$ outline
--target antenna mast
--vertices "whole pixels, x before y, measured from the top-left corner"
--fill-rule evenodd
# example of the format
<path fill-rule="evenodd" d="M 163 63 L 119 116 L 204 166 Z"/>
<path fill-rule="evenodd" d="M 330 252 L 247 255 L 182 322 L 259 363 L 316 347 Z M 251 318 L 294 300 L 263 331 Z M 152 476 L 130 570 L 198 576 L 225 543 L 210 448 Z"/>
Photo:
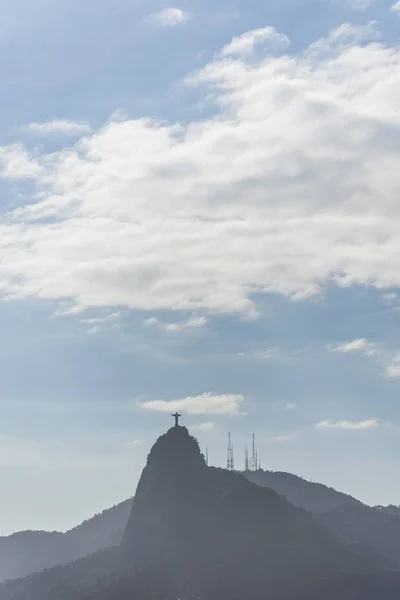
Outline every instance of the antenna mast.
<path fill-rule="evenodd" d="M 209 458 L 208 451 L 208 447 L 206 447 L 206 453 L 205 460 L 208 467 L 209 464 Z"/>
<path fill-rule="evenodd" d="M 257 455 L 255 447 L 255 435 L 253 432 L 252 451 L 251 470 L 254 471 L 258 470 L 257 469 L 258 463 Z"/>
<path fill-rule="evenodd" d="M 227 461 L 227 470 L 233 471 L 234 469 L 234 462 L 233 447 L 231 441 L 231 435 L 229 431 L 228 438 L 228 442 Z"/>
<path fill-rule="evenodd" d="M 249 471 L 250 470 L 249 465 L 249 458 L 247 444 L 245 447 L 245 471 Z"/>

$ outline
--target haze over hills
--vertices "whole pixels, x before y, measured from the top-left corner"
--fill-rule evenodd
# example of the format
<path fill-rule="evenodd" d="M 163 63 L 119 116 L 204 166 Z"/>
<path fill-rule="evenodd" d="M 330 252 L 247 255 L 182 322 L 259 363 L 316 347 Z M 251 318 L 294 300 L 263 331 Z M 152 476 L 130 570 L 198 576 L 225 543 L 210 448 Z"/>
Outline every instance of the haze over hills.
<path fill-rule="evenodd" d="M 184 427 L 174 427 L 158 439 L 151 450 L 140 480 L 120 546 L 101 551 L 62 567 L 57 567 L 14 582 L 3 584 L 0 588 L 0 600 L 102 600 L 154 600 L 164 598 L 188 600 L 201 597 L 207 600 L 262 600 L 267 592 L 277 600 L 316 600 L 334 590 L 344 600 L 370 600 L 369 589 L 389 600 L 400 597 L 400 574 L 387 571 L 369 554 L 341 541 L 316 522 L 307 511 L 294 506 L 270 488 L 254 484 L 238 473 L 207 466 L 196 441 Z M 96 518 L 112 521 L 119 512 L 119 506 L 106 516 Z M 79 529 L 94 528 L 94 520 Z M 129 501 L 122 506 L 125 511 L 129 506 Z"/>
<path fill-rule="evenodd" d="M 338 507 L 349 502 L 357 502 L 359 501 L 347 494 L 339 492 L 332 488 L 322 484 L 309 481 L 298 476 L 289 473 L 264 470 L 260 470 L 254 471 L 248 470 L 244 472 L 246 478 L 260 486 L 268 487 L 287 498 L 292 503 L 297 506 L 316 514 L 323 513 Z"/>
<path fill-rule="evenodd" d="M 286 473 L 264 471 L 248 472 L 244 475 L 259 485 L 268 487 L 283 495 L 295 505 L 310 511 L 318 522 L 329 529 L 340 538 L 352 544 L 359 544 L 369 552 L 381 557 L 387 564 L 400 568 L 400 520 L 394 510 L 390 507 L 385 508 L 369 507 L 351 496 L 340 492 L 321 484 L 307 481 L 297 476 Z"/>
<path fill-rule="evenodd" d="M 132 500 L 127 500 L 111 508 L 106 510 L 65 533 L 58 532 L 26 531 L 0 538 L 0 581 L 19 578 L 54 566 L 68 563 L 107 547 L 119 545 L 131 507 Z"/>
<path fill-rule="evenodd" d="M 260 486 L 268 487 L 288 499 L 291 503 L 312 513 L 319 522 L 330 529 L 338 536 L 353 544 L 360 544 L 372 555 L 377 555 L 381 561 L 394 566 L 400 566 L 400 521 L 397 517 L 399 513 L 399 508 L 394 506 L 370 508 L 349 495 L 337 491 L 322 484 L 310 482 L 298 476 L 287 473 L 260 470 L 255 472 L 247 471 L 243 473 L 246 478 Z M 116 546 L 121 542 L 132 504 L 131 498 L 113 507 L 102 512 L 66 533 L 25 531 L 6 537 L 0 538 L 0 581 L 19 578 L 58 565 L 62 565 L 71 562 L 109 546 Z"/>

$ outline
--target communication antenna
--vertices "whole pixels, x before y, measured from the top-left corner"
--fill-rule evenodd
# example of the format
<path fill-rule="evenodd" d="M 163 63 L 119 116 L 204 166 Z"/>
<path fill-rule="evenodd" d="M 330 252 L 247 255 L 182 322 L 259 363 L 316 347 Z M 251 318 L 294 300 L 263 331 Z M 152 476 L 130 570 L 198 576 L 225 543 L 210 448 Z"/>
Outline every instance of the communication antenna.
<path fill-rule="evenodd" d="M 231 435 L 229 431 L 228 437 L 228 441 L 227 460 L 227 470 L 233 471 L 234 469 L 234 462 L 233 447 L 231 441 Z"/>
<path fill-rule="evenodd" d="M 251 469 L 252 471 L 256 471 L 257 469 L 257 464 L 258 462 L 257 455 L 255 447 L 255 435 L 253 432 L 252 447 L 252 452 Z"/>
<path fill-rule="evenodd" d="M 245 471 L 249 471 L 250 470 L 249 465 L 249 458 L 247 444 L 245 447 Z"/>
<path fill-rule="evenodd" d="M 208 467 L 209 464 L 209 459 L 208 452 L 208 448 L 206 448 L 206 453 L 205 460 Z"/>

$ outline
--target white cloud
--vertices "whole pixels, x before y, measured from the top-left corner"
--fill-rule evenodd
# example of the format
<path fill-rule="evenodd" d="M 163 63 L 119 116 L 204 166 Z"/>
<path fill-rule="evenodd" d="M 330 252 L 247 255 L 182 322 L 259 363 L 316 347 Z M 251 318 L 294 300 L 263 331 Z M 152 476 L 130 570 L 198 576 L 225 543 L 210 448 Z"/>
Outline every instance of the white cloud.
<path fill-rule="evenodd" d="M 44 137 L 49 136 L 66 136 L 77 137 L 91 132 L 91 128 L 89 124 L 85 122 L 78 122 L 67 120 L 56 120 L 44 122 L 34 122 L 22 127 L 23 131 L 30 134 Z"/>
<path fill-rule="evenodd" d="M 85 318 L 81 319 L 81 323 L 88 326 L 86 333 L 91 335 L 95 335 L 99 333 L 105 329 L 115 329 L 119 327 L 120 313 L 116 312 L 112 312 L 98 317 Z"/>
<path fill-rule="evenodd" d="M 198 329 L 204 327 L 209 320 L 202 316 L 193 316 L 185 321 L 178 323 L 169 323 L 164 326 L 169 331 L 175 332 L 179 332 L 192 329 Z"/>
<path fill-rule="evenodd" d="M 208 392 L 198 396 L 190 396 L 185 398 L 174 400 L 158 400 L 143 402 L 140 404 L 142 408 L 149 410 L 165 413 L 172 413 L 176 411 L 185 413 L 191 415 L 213 414 L 214 415 L 236 415 L 240 414 L 240 407 L 244 400 L 243 395 L 237 394 L 227 394 L 215 395 Z"/>
<path fill-rule="evenodd" d="M 253 357 L 258 359 L 261 360 L 271 360 L 279 356 L 279 349 L 277 348 L 267 348 L 264 350 L 258 350 L 252 354 Z"/>
<path fill-rule="evenodd" d="M 222 49 L 221 55 L 223 56 L 246 55 L 251 54 L 255 47 L 266 43 L 270 48 L 277 49 L 287 48 L 290 45 L 290 41 L 288 37 L 282 34 L 278 33 L 274 27 L 266 27 L 252 30 L 232 39 L 232 41 Z"/>
<path fill-rule="evenodd" d="M 33 183 L 31 204 L 2 217 L 0 224 L 0 291 L 2 296 L 67 301 L 72 309 L 121 306 L 142 310 L 170 310 L 206 314 L 211 312 L 256 315 L 255 293 L 274 292 L 296 300 L 322 293 L 327 281 L 343 286 L 363 285 L 387 292 L 400 284 L 400 205 L 398 201 L 400 148 L 398 99 L 400 95 L 399 48 L 379 41 L 365 42 L 358 31 L 354 36 L 331 34 L 329 43 L 293 56 L 259 56 L 250 64 L 239 56 L 220 56 L 188 80 L 216 102 L 216 112 L 187 124 L 158 122 L 147 118 L 112 121 L 98 131 L 56 154 L 34 154 L 19 144 L 0 148 L 1 176 L 16 179 L 14 187 L 18 194 L 18 179 L 29 178 Z"/>
<path fill-rule="evenodd" d="M 368 43 L 378 41 L 381 37 L 381 32 L 377 29 L 375 21 L 371 21 L 363 25 L 354 25 L 350 23 L 344 23 L 338 27 L 330 31 L 329 35 L 311 44 L 308 50 L 309 57 L 320 60 L 327 58 L 331 59 L 336 56 L 338 58 L 343 55 L 345 50 L 358 46 L 362 47 Z"/>
<path fill-rule="evenodd" d="M 384 374 L 388 378 L 396 378 L 400 377 L 400 353 L 394 351 L 386 348 L 378 348 L 376 344 L 370 342 L 364 338 L 362 338 L 338 345 L 330 345 L 326 347 L 330 352 L 351 353 L 359 352 L 368 357 L 373 358 L 382 369 Z"/>
<path fill-rule="evenodd" d="M 355 352 L 360 352 L 367 356 L 371 357 L 376 355 L 378 351 L 375 344 L 371 342 L 364 338 L 360 338 L 352 341 L 336 345 L 331 345 L 327 346 L 327 349 L 332 352 L 346 353 Z"/>
<path fill-rule="evenodd" d="M 96 335 L 100 333 L 101 331 L 101 327 L 99 326 L 92 326 L 86 330 L 86 333 L 90 335 Z"/>
<path fill-rule="evenodd" d="M 374 428 L 379 426 L 379 422 L 375 418 L 370 420 L 358 421 L 348 421 L 344 420 L 342 421 L 338 421 L 326 420 L 318 423 L 316 426 L 319 429 L 330 429 L 353 430 L 365 430 Z"/>
<path fill-rule="evenodd" d="M 400 12 L 400 0 L 396 2 L 392 5 L 392 10 L 396 12 Z"/>
<path fill-rule="evenodd" d="M 400 377 L 400 364 L 392 364 L 388 365 L 386 372 L 387 377 L 390 378 L 396 378 Z"/>
<path fill-rule="evenodd" d="M 22 180 L 27 179 L 35 179 L 40 178 L 45 175 L 45 171 L 37 162 L 33 160 L 26 149 L 20 144 L 12 144 L 4 147 L 0 147 L 0 165 L 1 177 L 4 179 L 18 179 Z"/>
<path fill-rule="evenodd" d="M 295 403 L 291 403 L 285 402 L 284 401 L 283 406 L 285 409 L 286 410 L 293 410 L 297 408 L 297 405 Z"/>
<path fill-rule="evenodd" d="M 206 317 L 193 315 L 187 319 L 180 322 L 171 323 L 162 321 L 157 318 L 153 317 L 149 318 L 144 321 L 144 325 L 148 327 L 149 326 L 158 327 L 168 332 L 175 333 L 180 333 L 186 331 L 194 330 L 202 328 L 207 324 L 208 320 Z"/>
<path fill-rule="evenodd" d="M 195 425 L 190 427 L 190 429 L 194 431 L 205 432 L 210 432 L 215 430 L 215 423 L 211 422 L 206 422 L 201 424 Z"/>
<path fill-rule="evenodd" d="M 155 25 L 165 27 L 169 27 L 178 25 L 186 22 L 191 17 L 188 13 L 178 8 L 171 7 L 164 9 L 157 13 L 152 14 L 147 17 L 147 21 Z"/>
<path fill-rule="evenodd" d="M 386 368 L 386 376 L 389 378 L 396 378 L 400 377 L 400 353 L 396 353 L 391 359 L 389 363 Z"/>
<path fill-rule="evenodd" d="M 112 312 L 103 316 L 89 318 L 85 318 L 81 319 L 82 323 L 90 325 L 95 324 L 100 324 L 118 321 L 120 318 L 120 313 L 116 312 Z"/>

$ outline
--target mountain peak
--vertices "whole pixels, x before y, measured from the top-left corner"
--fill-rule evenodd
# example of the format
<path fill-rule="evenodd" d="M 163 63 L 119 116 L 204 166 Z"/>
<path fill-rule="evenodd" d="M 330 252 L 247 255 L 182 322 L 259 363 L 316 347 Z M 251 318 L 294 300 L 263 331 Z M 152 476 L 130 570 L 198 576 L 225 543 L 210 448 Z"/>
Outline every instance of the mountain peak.
<path fill-rule="evenodd" d="M 194 469 L 204 468 L 206 465 L 205 459 L 200 450 L 198 442 L 194 437 L 190 435 L 186 427 L 178 425 L 171 428 L 164 434 L 158 438 L 152 447 L 148 456 L 146 470 L 161 470 L 173 474 L 178 474 L 183 471 Z"/>
<path fill-rule="evenodd" d="M 24 583 L 5 584 L 0 589 L 0 600 L 46 600 L 71 597 L 89 600 L 126 600 L 133 597 L 154 600 L 162 598 L 189 600 L 196 598 L 218 600 L 222 598 L 264 600 L 267 595 L 275 600 L 314 600 L 318 598 L 352 600 L 369 600 L 381 597 L 397 600 L 400 596 L 400 579 L 397 573 L 388 573 L 380 568 L 380 557 L 361 548 L 349 547 L 316 523 L 308 513 L 295 507 L 271 489 L 257 486 L 238 473 L 207 466 L 196 439 L 178 423 L 160 437 L 151 449 L 137 489 L 121 547 L 101 552 L 71 564 L 30 578 Z"/>
<path fill-rule="evenodd" d="M 173 545 L 174 529 L 179 523 L 185 510 L 190 508 L 195 500 L 198 486 L 203 480 L 208 469 L 205 459 L 200 450 L 198 442 L 184 426 L 175 425 L 157 439 L 150 451 L 137 488 L 132 508 L 123 539 L 123 547 L 134 560 L 143 564 L 156 560 L 155 556 L 166 555 Z M 139 546 L 137 540 L 141 541 Z"/>
<path fill-rule="evenodd" d="M 274 598 L 288 598 L 298 585 L 349 572 L 357 573 L 370 568 L 370 563 L 358 557 L 312 520 L 311 516 L 289 504 L 284 498 L 267 488 L 262 488 L 248 481 L 240 474 L 207 466 L 196 439 L 188 433 L 187 428 L 177 424 L 158 439 L 153 446 L 140 479 L 121 547 L 123 564 L 139 573 L 149 568 L 155 573 L 163 564 L 167 570 L 170 589 L 177 591 L 172 597 L 190 598 L 193 594 L 213 600 L 217 598 L 246 598 L 251 588 L 251 600 L 264 600 L 266 586 Z"/>

